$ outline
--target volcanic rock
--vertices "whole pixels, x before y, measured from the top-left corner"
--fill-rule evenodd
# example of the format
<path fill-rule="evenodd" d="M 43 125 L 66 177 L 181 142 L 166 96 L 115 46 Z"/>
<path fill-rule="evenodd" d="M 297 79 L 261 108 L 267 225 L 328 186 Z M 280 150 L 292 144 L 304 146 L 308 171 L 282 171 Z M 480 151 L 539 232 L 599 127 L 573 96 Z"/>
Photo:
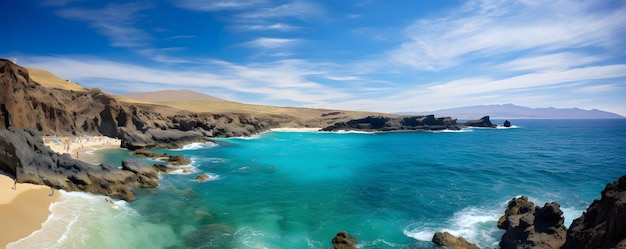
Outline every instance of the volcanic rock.
<path fill-rule="evenodd" d="M 563 249 L 599 248 L 603 249 L 608 248 L 626 248 L 626 174 L 614 182 L 606 185 L 605 189 L 601 193 L 601 199 L 595 200 L 581 216 L 573 221 L 567 232 L 567 239 Z"/>
<path fill-rule="evenodd" d="M 369 116 L 364 118 L 351 120 L 347 122 L 340 122 L 322 129 L 324 131 L 352 130 L 363 131 L 433 131 L 449 129 L 450 130 L 459 130 L 465 126 L 456 123 L 456 119 L 452 119 L 449 117 L 443 117 L 437 118 L 433 115 L 412 116 L 390 117 L 379 115 L 381 116 Z"/>
<path fill-rule="evenodd" d="M 483 127 L 494 128 L 497 126 L 491 122 L 489 116 L 485 116 L 478 120 L 472 120 L 465 122 L 465 125 L 472 127 Z"/>
<path fill-rule="evenodd" d="M 503 124 L 504 127 L 511 127 L 511 125 L 510 121 L 506 120 L 505 121 Z"/>
<path fill-rule="evenodd" d="M 148 170 L 130 166 L 123 170 L 107 164 L 94 165 L 73 158 L 68 154 L 59 154 L 52 151 L 49 147 L 44 145 L 40 135 L 32 129 L 24 130 L 11 127 L 7 129 L 0 129 L 0 169 L 13 176 L 21 183 L 29 183 L 49 186 L 56 189 L 63 189 L 69 191 L 81 191 L 107 195 L 113 197 L 130 201 L 136 199 L 130 188 L 137 185 L 156 186 L 157 177 Z"/>
<path fill-rule="evenodd" d="M 333 248 L 336 249 L 355 249 L 357 248 L 356 243 L 356 238 L 354 238 L 350 237 L 348 233 L 344 231 L 337 233 L 335 237 L 332 240 Z"/>
<path fill-rule="evenodd" d="M 560 209 L 560 205 L 555 202 L 545 204 L 543 208 L 535 205 L 524 196 L 515 198 L 510 201 L 504 215 L 498 221 L 498 227 L 506 231 L 503 235 L 499 244 L 502 249 L 528 249 L 532 248 L 539 249 L 556 249 L 561 247 L 565 242 L 566 228 L 563 224 L 564 222 L 563 213 Z"/>
<path fill-rule="evenodd" d="M 481 248 L 474 244 L 469 242 L 462 237 L 456 237 L 451 234 L 448 232 L 436 232 L 433 237 L 431 241 L 435 244 L 439 246 L 444 246 L 448 248 L 459 249 L 479 249 Z"/>

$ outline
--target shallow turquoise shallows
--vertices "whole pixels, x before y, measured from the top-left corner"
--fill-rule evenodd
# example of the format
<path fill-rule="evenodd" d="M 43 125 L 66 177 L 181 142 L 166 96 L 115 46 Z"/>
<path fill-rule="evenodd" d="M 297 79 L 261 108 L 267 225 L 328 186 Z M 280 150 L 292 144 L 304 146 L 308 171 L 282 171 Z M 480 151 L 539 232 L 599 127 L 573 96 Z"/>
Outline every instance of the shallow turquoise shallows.
<path fill-rule="evenodd" d="M 53 214 L 41 231 L 11 246 L 18 248 L 38 247 L 77 248 L 330 248 L 333 236 L 340 231 L 346 231 L 357 240 L 360 248 L 436 248 L 430 241 L 435 231 L 448 231 L 486 248 L 495 248 L 503 232 L 496 228 L 496 220 L 503 214 L 507 201 L 518 195 L 526 195 L 538 205 L 553 201 L 560 203 L 568 226 L 600 193 L 605 185 L 626 174 L 626 120 L 513 120 L 514 128 L 482 129 L 468 129 L 457 132 L 346 133 L 328 133 L 268 132 L 249 138 L 218 139 L 213 143 L 191 145 L 181 150 L 158 150 L 167 153 L 181 153 L 194 162 L 186 168 L 195 170 L 190 174 L 179 173 L 162 175 L 159 188 L 137 190 L 138 201 L 130 203 L 116 201 L 120 208 L 114 209 L 100 196 L 78 193 L 65 193 L 59 202 L 52 206 Z M 127 150 L 118 149 L 103 151 L 108 162 L 119 165 L 119 160 L 130 155 Z M 193 179 L 200 173 L 209 174 L 209 180 L 200 182 Z"/>

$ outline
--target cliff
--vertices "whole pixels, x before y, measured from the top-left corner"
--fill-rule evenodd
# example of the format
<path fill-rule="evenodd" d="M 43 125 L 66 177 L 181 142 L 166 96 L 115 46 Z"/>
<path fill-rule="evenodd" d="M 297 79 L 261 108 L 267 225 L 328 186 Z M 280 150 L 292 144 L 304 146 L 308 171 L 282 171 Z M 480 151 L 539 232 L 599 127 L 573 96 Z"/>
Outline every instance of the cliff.
<path fill-rule="evenodd" d="M 600 249 L 613 248 L 626 248 L 626 174 L 614 182 L 606 185 L 605 189 L 601 193 L 601 198 L 595 200 L 581 216 L 573 221 L 567 232 L 567 237 L 566 242 L 561 249 L 602 248 Z"/>
<path fill-rule="evenodd" d="M 279 125 L 276 120 L 284 121 L 289 118 L 272 115 L 259 115 L 232 113 L 225 114 L 197 113 L 157 105 L 121 102 L 114 97 L 97 89 L 78 91 L 44 87 L 31 79 L 27 70 L 7 60 L 0 59 L 0 130 L 10 127 L 23 128 L 32 128 L 45 135 L 104 135 L 123 139 L 123 147 L 134 149 L 159 146 L 166 147 L 176 147 L 188 142 L 203 141 L 207 137 L 248 136 Z"/>

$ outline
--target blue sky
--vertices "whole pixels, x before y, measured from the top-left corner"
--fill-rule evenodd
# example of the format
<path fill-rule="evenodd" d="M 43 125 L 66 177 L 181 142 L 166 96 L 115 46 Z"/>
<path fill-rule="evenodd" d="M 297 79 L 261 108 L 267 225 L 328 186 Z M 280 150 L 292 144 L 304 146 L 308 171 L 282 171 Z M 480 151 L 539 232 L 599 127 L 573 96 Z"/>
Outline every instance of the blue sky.
<path fill-rule="evenodd" d="M 596 108 L 626 115 L 626 1 L 487 0 L 467 1 L 364 0 L 342 1 L 272 0 L 189 0 L 149 1 L 25 0 L 4 2 L 0 10 L 3 37 L 0 43 L 0 57 L 18 60 L 18 64 L 47 70 L 88 87 L 97 87 L 112 93 L 140 92 L 170 89 L 190 89 L 226 99 L 245 103 L 389 112 L 426 111 L 462 106 L 511 103 L 532 107 L 577 107 L 587 109 Z"/>

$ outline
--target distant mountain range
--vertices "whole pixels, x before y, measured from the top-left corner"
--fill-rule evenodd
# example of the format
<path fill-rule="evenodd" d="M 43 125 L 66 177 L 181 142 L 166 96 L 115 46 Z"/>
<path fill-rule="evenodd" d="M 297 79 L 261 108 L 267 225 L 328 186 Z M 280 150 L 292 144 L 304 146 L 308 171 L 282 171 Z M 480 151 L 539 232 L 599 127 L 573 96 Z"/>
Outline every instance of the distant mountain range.
<path fill-rule="evenodd" d="M 435 111 L 425 112 L 421 112 L 424 113 L 434 114 L 437 116 L 448 116 L 464 120 L 465 119 L 476 119 L 484 116 L 489 115 L 491 119 L 605 119 L 626 118 L 618 114 L 595 109 L 589 110 L 585 110 L 578 108 L 555 108 L 551 107 L 547 108 L 534 108 L 519 106 L 512 104 L 503 104 L 501 105 L 485 105 L 471 106 L 447 109 L 443 109 Z"/>

